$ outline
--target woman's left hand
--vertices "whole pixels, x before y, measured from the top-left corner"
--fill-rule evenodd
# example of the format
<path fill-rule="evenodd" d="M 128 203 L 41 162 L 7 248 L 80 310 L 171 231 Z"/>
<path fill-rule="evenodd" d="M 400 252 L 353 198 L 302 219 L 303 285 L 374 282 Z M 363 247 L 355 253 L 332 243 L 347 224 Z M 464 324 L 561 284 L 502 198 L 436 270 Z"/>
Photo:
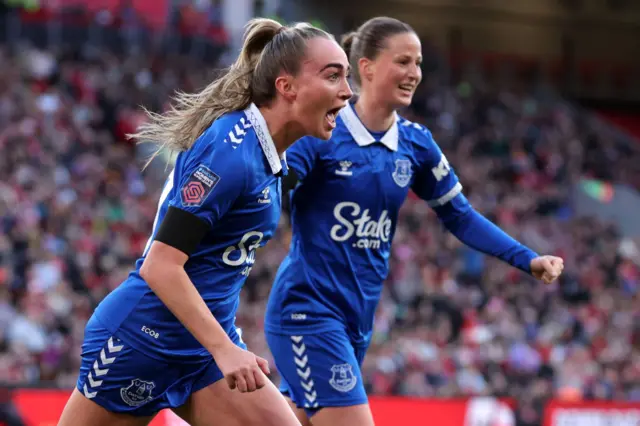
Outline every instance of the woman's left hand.
<path fill-rule="evenodd" d="M 556 280 L 562 273 L 564 266 L 564 262 L 562 258 L 554 256 L 545 255 L 534 258 L 531 262 L 531 271 L 533 276 L 538 279 L 542 280 L 545 284 L 549 284 Z"/>

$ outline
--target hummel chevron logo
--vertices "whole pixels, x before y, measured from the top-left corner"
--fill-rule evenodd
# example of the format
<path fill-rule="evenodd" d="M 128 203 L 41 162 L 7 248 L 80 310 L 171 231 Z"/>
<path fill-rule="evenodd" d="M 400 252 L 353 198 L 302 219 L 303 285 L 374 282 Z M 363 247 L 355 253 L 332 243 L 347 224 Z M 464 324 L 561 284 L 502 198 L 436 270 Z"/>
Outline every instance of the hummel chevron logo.
<path fill-rule="evenodd" d="M 89 372 L 88 377 L 89 382 L 91 387 L 93 388 L 101 385 L 104 382 L 101 380 L 94 380 L 92 376 L 91 372 Z"/>
<path fill-rule="evenodd" d="M 108 373 L 109 369 L 104 367 L 113 363 L 117 357 L 114 355 L 121 351 L 124 347 L 119 340 L 112 337 L 110 337 L 107 342 L 106 348 L 101 348 L 99 359 L 94 361 L 91 372 L 90 370 L 87 376 L 87 382 L 83 386 L 83 394 L 89 399 L 94 398 L 97 394 L 96 388 L 100 387 L 103 383 L 103 380 L 95 378 L 104 376 Z"/>
<path fill-rule="evenodd" d="M 96 376 L 99 377 L 105 375 L 108 371 L 108 369 L 100 369 L 99 366 L 98 361 L 96 360 L 93 365 L 93 369 Z"/>
<path fill-rule="evenodd" d="M 314 383 L 313 379 L 310 379 L 311 371 L 308 356 L 306 353 L 306 346 L 303 340 L 303 336 L 291 336 L 292 343 L 292 347 L 294 354 L 294 361 L 296 365 L 296 372 L 300 379 L 300 383 L 304 390 L 304 395 L 305 399 L 304 406 L 306 408 L 318 408 L 317 394 L 314 388 Z"/>
<path fill-rule="evenodd" d="M 237 123 L 234 127 L 235 133 L 241 136 L 245 135 L 247 133 L 242 129 L 240 128 L 238 124 Z"/>
<path fill-rule="evenodd" d="M 305 392 L 304 394 L 309 403 L 314 403 L 317 397 L 317 394 L 315 390 L 311 393 L 309 393 Z"/>
<path fill-rule="evenodd" d="M 83 388 L 83 392 L 86 398 L 90 399 L 94 398 L 97 394 L 97 392 L 89 392 L 86 384 L 84 384 Z"/>
<path fill-rule="evenodd" d="M 108 351 L 112 353 L 116 353 L 121 351 L 124 347 L 124 345 L 115 345 L 111 336 L 108 341 Z"/>
<path fill-rule="evenodd" d="M 294 360 L 296 364 L 299 368 L 303 368 L 307 365 L 308 359 L 307 355 L 305 355 L 301 358 L 294 357 Z"/>
<path fill-rule="evenodd" d="M 304 388 L 306 392 L 311 392 L 312 388 L 313 390 L 314 383 L 312 379 L 308 381 L 310 382 L 305 382 L 301 381 L 301 384 L 303 388 Z"/>
<path fill-rule="evenodd" d="M 309 378 L 311 371 L 309 367 L 307 367 L 304 371 L 299 369 L 296 369 L 297 373 L 302 379 L 306 381 Z"/>
<path fill-rule="evenodd" d="M 228 134 L 228 140 L 225 138 L 224 142 L 228 144 L 229 140 L 234 144 L 232 148 L 236 149 L 238 145 L 242 142 L 248 128 L 252 127 L 252 124 L 250 122 L 246 121 L 244 117 L 242 117 L 239 123 L 234 125 L 234 127 Z"/>
<path fill-rule="evenodd" d="M 294 343 L 292 346 L 292 348 L 294 352 L 297 356 L 300 356 L 305 352 L 306 348 L 305 344 L 303 343 L 302 342 L 300 346 L 296 346 Z"/>
<path fill-rule="evenodd" d="M 116 358 L 114 357 L 108 358 L 106 357 L 104 347 L 101 351 L 100 355 L 100 359 L 103 365 L 108 365 L 114 362 Z"/>
<path fill-rule="evenodd" d="M 241 140 L 243 139 L 236 138 L 233 132 L 230 132 L 229 135 L 228 135 L 231 140 L 231 142 L 238 144 L 243 141 Z"/>

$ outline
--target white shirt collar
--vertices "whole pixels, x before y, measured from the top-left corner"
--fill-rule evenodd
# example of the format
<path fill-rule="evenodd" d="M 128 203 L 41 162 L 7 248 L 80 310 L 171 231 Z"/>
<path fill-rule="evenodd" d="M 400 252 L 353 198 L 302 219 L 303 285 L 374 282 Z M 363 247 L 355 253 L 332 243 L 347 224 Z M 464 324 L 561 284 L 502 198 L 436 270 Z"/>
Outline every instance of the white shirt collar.
<path fill-rule="evenodd" d="M 272 137 L 268 129 L 266 121 L 256 105 L 252 102 L 244 111 L 247 117 L 251 123 L 258 138 L 259 142 L 271 168 L 273 174 L 276 175 L 283 171 L 283 160 L 286 168 L 286 156 L 284 152 L 281 157 L 279 157 Z"/>
<path fill-rule="evenodd" d="M 362 123 L 356 114 L 351 104 L 348 102 L 346 106 L 340 110 L 339 115 L 342 119 L 347 129 L 359 146 L 367 146 L 377 141 L 374 138 Z M 392 151 L 397 151 L 398 145 L 398 134 L 397 115 L 394 111 L 394 121 L 392 126 L 384 135 L 379 141 Z"/>

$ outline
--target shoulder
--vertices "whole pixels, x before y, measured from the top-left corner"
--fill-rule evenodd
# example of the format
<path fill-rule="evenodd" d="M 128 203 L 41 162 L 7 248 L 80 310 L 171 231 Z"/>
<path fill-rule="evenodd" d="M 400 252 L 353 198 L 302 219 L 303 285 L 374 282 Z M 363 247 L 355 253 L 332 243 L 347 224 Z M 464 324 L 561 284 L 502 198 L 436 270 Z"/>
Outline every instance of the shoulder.
<path fill-rule="evenodd" d="M 242 111 L 225 114 L 214 121 L 196 141 L 192 147 L 186 152 L 185 165 L 188 170 L 203 166 L 227 175 L 244 175 L 247 169 L 247 161 L 250 157 L 250 152 L 254 145 L 255 137 L 250 124 Z"/>
<path fill-rule="evenodd" d="M 410 121 L 403 117 L 399 116 L 398 121 L 398 125 L 399 139 L 404 142 L 410 144 L 414 150 L 422 151 L 427 150 L 438 150 L 438 147 L 430 130 L 426 126 Z"/>
<path fill-rule="evenodd" d="M 198 140 L 197 145 L 200 141 L 205 147 L 214 146 L 224 146 L 233 151 L 242 152 L 245 150 L 236 151 L 240 148 L 245 148 L 244 142 L 252 139 L 255 140 L 255 132 L 251 123 L 246 116 L 245 111 L 237 111 L 225 114 L 214 121 Z"/>

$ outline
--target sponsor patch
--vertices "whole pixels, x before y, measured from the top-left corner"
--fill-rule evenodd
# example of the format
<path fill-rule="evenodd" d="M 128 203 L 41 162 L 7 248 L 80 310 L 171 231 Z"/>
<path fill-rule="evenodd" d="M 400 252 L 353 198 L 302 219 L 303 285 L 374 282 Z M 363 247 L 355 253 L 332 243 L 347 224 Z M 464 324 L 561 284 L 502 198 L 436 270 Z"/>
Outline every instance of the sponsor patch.
<path fill-rule="evenodd" d="M 181 197 L 182 205 L 186 207 L 200 207 L 205 200 L 215 187 L 220 180 L 220 177 L 204 165 L 200 165 L 191 175 L 181 189 Z"/>

